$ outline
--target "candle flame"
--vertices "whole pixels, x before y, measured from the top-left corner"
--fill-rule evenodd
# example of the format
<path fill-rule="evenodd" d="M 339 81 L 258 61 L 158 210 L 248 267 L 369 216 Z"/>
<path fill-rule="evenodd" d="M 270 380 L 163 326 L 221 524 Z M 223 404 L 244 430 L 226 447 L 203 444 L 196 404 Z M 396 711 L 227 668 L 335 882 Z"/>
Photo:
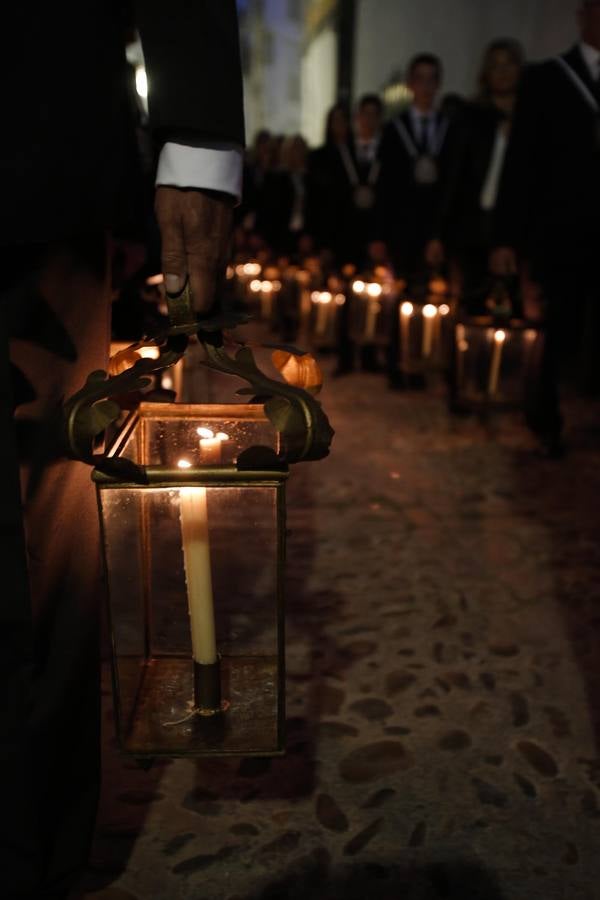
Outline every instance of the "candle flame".
<path fill-rule="evenodd" d="M 238 267 L 238 271 L 241 268 L 242 270 L 242 274 L 249 276 L 258 276 L 261 271 L 261 267 L 259 263 L 255 262 L 251 262 L 245 264 L 241 267 Z"/>
<path fill-rule="evenodd" d="M 345 305 L 346 299 L 345 295 L 341 293 L 335 296 L 335 301 L 336 305 L 341 306 Z"/>
<path fill-rule="evenodd" d="M 229 436 L 221 431 L 216 434 L 210 428 L 204 427 L 197 427 L 197 433 L 202 440 L 214 440 L 222 442 L 223 441 L 229 440 Z"/>
<path fill-rule="evenodd" d="M 381 296 L 383 290 L 381 285 L 377 283 L 370 283 L 367 287 L 367 292 L 369 297 L 376 298 Z"/>
<path fill-rule="evenodd" d="M 234 278 L 235 274 L 235 269 L 231 266 L 227 266 L 226 272 L 226 276 L 227 280 L 230 280 Z"/>
<path fill-rule="evenodd" d="M 494 334 L 494 339 L 496 343 L 501 344 L 505 341 L 507 336 L 505 331 L 501 330 L 497 330 Z"/>
<path fill-rule="evenodd" d="M 445 304 L 441 304 L 438 309 L 438 311 L 441 316 L 445 316 L 449 314 L 450 313 L 450 309 L 449 305 Z"/>
<path fill-rule="evenodd" d="M 324 304 L 328 304 L 331 302 L 333 298 L 331 293 L 329 292 L 322 292 L 320 296 L 320 303 Z"/>
<path fill-rule="evenodd" d="M 277 292 L 281 290 L 282 286 L 282 282 L 280 280 L 276 279 L 272 284 L 273 290 Z"/>
<path fill-rule="evenodd" d="M 314 303 L 319 303 L 320 301 L 320 292 L 316 291 L 313 291 L 311 295 L 311 301 Z"/>
<path fill-rule="evenodd" d="M 401 306 L 401 311 L 402 315 L 407 316 L 413 316 L 414 308 L 412 303 L 408 301 L 404 301 Z"/>
<path fill-rule="evenodd" d="M 272 282 L 268 281 L 263 281 L 261 285 L 261 290 L 265 293 L 269 293 L 273 291 L 273 286 Z"/>
<path fill-rule="evenodd" d="M 458 347 L 461 352 L 465 352 L 469 349 L 469 345 L 467 341 L 465 339 L 461 339 L 458 343 Z"/>
<path fill-rule="evenodd" d="M 189 460 L 185 459 L 180 459 L 177 464 L 179 469 L 190 469 L 192 466 L 192 464 Z"/>
<path fill-rule="evenodd" d="M 168 375 L 163 375 L 162 380 L 162 385 L 163 389 L 167 390 L 171 390 L 173 387 L 173 379 Z"/>
<path fill-rule="evenodd" d="M 250 290 L 255 293 L 257 293 L 261 291 L 262 287 L 262 283 L 259 279 L 254 279 L 250 284 Z"/>
<path fill-rule="evenodd" d="M 162 273 L 157 273 L 157 274 L 150 276 L 146 279 L 146 284 L 149 286 L 156 286 L 164 283 L 164 277 Z"/>
<path fill-rule="evenodd" d="M 426 304 L 423 308 L 422 313 L 425 318 L 431 319 L 436 317 L 438 311 L 436 306 L 432 304 Z"/>
<path fill-rule="evenodd" d="M 364 292 L 365 288 L 366 287 L 364 282 L 360 280 L 356 280 L 353 284 L 353 289 L 354 293 L 359 294 L 363 292 Z"/>
<path fill-rule="evenodd" d="M 528 329 L 524 332 L 524 336 L 527 341 L 531 342 L 535 340 L 537 336 L 537 331 L 534 329 Z"/>

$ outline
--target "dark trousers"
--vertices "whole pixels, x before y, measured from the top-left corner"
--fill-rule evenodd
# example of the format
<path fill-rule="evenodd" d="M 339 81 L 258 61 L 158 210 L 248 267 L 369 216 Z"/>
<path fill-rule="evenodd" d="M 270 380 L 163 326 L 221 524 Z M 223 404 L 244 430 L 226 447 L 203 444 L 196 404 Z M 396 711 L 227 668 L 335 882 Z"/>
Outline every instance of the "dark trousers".
<path fill-rule="evenodd" d="M 97 509 L 88 466 L 59 457 L 51 423 L 64 399 L 81 387 L 90 371 L 106 367 L 109 338 L 109 290 L 104 236 L 94 235 L 68 247 L 11 249 L 3 255 L 4 286 L 0 300 L 2 345 L 0 358 L 3 398 L 11 393 L 17 406 L 14 418 L 3 404 L 3 441 L 16 447 L 11 466 L 3 472 L 3 492 L 9 494 L 2 515 L 3 539 L 13 550 L 7 574 L 15 585 L 0 607 L 0 657 L 3 670 L 0 726 L 8 739 L 2 741 L 0 843 L 0 879 L 5 900 L 37 900 L 64 895 L 76 882 L 87 858 L 93 832 L 99 786 L 99 614 L 102 591 Z M 21 501 L 18 495 L 17 451 L 20 465 Z M 8 368 L 7 341 L 9 335 L 12 369 Z"/>
<path fill-rule="evenodd" d="M 540 377 L 529 391 L 527 401 L 527 420 L 532 430 L 541 435 L 553 437 L 561 433 L 562 427 L 559 393 L 559 383 L 566 381 L 575 386 L 583 393 L 599 396 L 600 390 L 600 367 L 597 354 L 597 346 L 600 333 L 600 289 L 591 264 L 584 260 L 577 262 L 559 262 L 561 257 L 557 254 L 555 263 L 548 259 L 544 265 L 534 268 L 533 275 L 541 284 L 546 303 L 546 334 Z"/>

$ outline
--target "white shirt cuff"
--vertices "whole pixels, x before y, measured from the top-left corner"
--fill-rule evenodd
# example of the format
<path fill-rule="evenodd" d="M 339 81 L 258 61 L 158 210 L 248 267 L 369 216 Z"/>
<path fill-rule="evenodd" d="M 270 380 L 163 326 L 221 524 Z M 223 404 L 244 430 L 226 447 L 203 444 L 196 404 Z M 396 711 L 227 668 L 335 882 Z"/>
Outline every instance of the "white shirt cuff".
<path fill-rule="evenodd" d="M 243 150 L 239 145 L 216 143 L 198 147 L 171 142 L 166 142 L 162 149 L 159 158 L 156 180 L 156 185 L 169 186 L 184 188 L 201 188 L 224 192 L 234 196 L 240 201 L 242 193 Z"/>

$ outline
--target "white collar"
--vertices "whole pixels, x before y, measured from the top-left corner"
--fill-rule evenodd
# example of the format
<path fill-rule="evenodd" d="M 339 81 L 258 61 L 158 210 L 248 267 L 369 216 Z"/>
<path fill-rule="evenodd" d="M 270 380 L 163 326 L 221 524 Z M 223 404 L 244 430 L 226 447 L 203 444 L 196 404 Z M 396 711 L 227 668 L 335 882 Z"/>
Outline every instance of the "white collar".
<path fill-rule="evenodd" d="M 597 80 L 600 74 L 600 50 L 588 44 L 581 42 L 579 46 L 580 51 L 593 79 Z"/>
<path fill-rule="evenodd" d="M 430 122 L 435 120 L 439 111 L 433 106 L 429 111 L 425 112 L 416 108 L 413 104 L 409 108 L 409 113 L 413 121 L 417 120 L 418 121 L 422 120 L 423 118 L 427 118 Z"/>

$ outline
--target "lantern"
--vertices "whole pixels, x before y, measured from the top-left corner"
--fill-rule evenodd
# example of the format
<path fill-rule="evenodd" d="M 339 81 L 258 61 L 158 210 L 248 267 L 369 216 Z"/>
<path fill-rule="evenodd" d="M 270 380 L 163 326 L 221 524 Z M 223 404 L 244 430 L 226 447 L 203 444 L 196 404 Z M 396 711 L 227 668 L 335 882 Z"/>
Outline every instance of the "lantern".
<path fill-rule="evenodd" d="M 349 320 L 350 339 L 355 346 L 362 347 L 380 346 L 387 347 L 390 341 L 394 300 L 394 289 L 393 284 L 381 284 L 377 281 L 365 281 L 357 278 L 352 284 L 352 295 Z"/>
<path fill-rule="evenodd" d="M 229 341 L 227 349 L 219 330 L 238 317 L 220 315 L 194 320 L 189 285 L 179 295 L 169 295 L 170 329 L 156 340 L 159 358 L 138 358 L 130 368 L 112 375 L 102 371 L 91 372 L 82 388 L 65 402 L 58 432 L 68 455 L 95 466 L 105 565 L 110 598 L 109 613 L 113 651 L 113 677 L 118 735 L 123 749 L 137 757 L 225 755 L 274 755 L 283 751 L 284 692 L 283 669 L 283 571 L 287 464 L 327 457 L 334 430 L 314 396 L 290 382 L 275 381 L 259 369 L 250 346 Z M 154 375 L 175 364 L 185 351 L 189 334 L 197 334 L 210 369 L 248 382 L 238 393 L 266 397 L 265 404 L 233 405 L 140 404 L 130 415 L 107 452 L 95 453 L 99 436 L 107 433 L 122 414 L 117 398 L 143 389 Z"/>
<path fill-rule="evenodd" d="M 453 307 L 443 295 L 430 294 L 423 303 L 403 296 L 399 299 L 395 321 L 395 342 L 396 350 L 395 375 L 410 382 L 411 377 L 418 376 L 422 377 L 428 371 L 447 368 L 449 361 L 451 349 L 453 314 Z"/>
<path fill-rule="evenodd" d="M 540 329 L 522 320 L 514 319 L 502 322 L 489 316 L 467 318 L 455 326 L 455 400 L 459 405 L 474 408 L 494 406 L 499 407 L 520 407 L 524 405 L 526 392 L 538 376 L 543 348 L 544 335 Z"/>
<path fill-rule="evenodd" d="M 346 296 L 338 290 L 335 294 L 329 290 L 313 291 L 311 295 L 311 308 L 310 325 L 311 343 L 316 349 L 329 350 L 334 349 L 338 342 L 338 317 L 340 309 L 346 302 Z"/>
<path fill-rule="evenodd" d="M 278 437 L 259 405 L 199 406 L 143 403 L 130 417 L 109 453 L 109 459 L 133 462 L 142 478 L 95 471 L 109 591 L 117 730 L 122 749 L 137 757 L 225 755 L 275 755 L 282 752 L 284 712 L 283 625 L 284 488 L 287 475 L 280 467 L 248 470 L 239 463 L 242 450 L 254 443 L 277 450 Z"/>

